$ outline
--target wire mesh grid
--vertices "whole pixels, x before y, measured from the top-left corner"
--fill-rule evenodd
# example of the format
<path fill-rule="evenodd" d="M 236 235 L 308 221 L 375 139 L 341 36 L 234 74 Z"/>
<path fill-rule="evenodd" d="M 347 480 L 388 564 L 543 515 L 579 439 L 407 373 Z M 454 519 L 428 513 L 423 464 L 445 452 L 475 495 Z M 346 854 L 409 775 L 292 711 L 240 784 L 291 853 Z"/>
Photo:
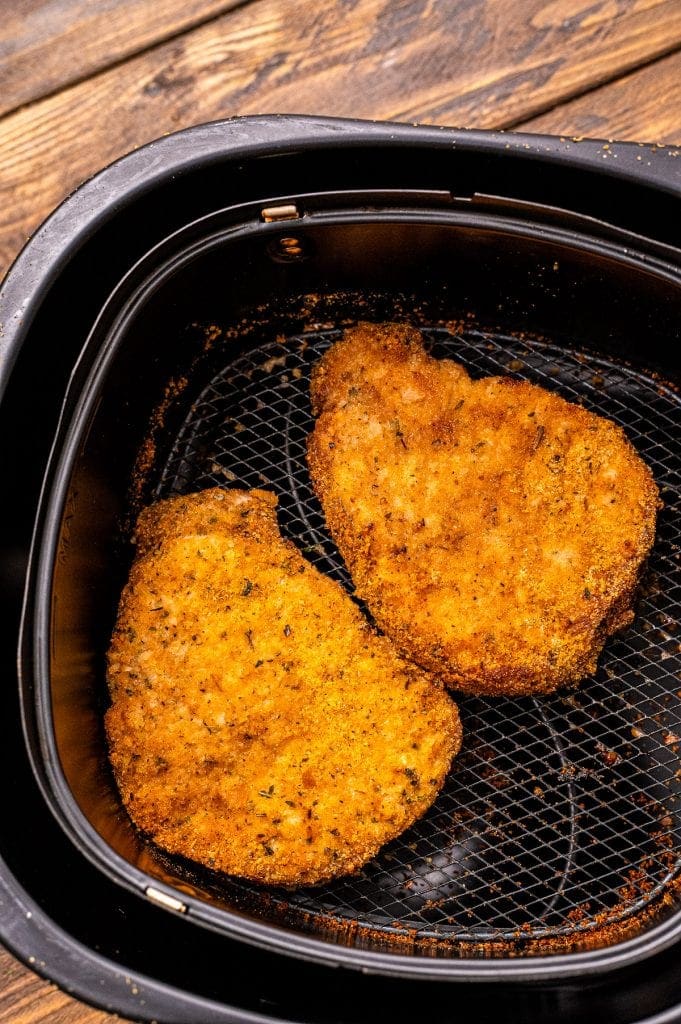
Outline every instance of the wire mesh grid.
<path fill-rule="evenodd" d="M 539 384 L 618 422 L 655 474 L 664 503 L 634 626 L 608 643 L 596 671 L 578 690 L 540 699 L 458 698 L 464 729 L 464 747 L 431 811 L 354 876 L 298 892 L 267 890 L 271 916 L 298 914 L 308 930 L 320 921 L 353 922 L 388 936 L 406 931 L 414 937 L 459 943 L 509 941 L 522 936 L 555 939 L 634 919 L 668 892 L 681 869 L 681 639 L 678 613 L 681 595 L 678 507 L 681 478 L 681 402 L 674 390 L 653 377 L 604 359 L 539 342 L 469 330 L 461 335 L 440 327 L 423 330 L 433 355 L 459 360 L 474 377 L 504 373 Z M 157 497 L 215 486 L 266 487 L 278 493 L 280 526 L 313 564 L 352 591 L 348 573 L 328 533 L 306 469 L 305 443 L 313 424 L 309 399 L 310 368 L 341 332 L 322 330 L 262 344 L 235 358 L 223 353 L 224 363 L 189 410 L 158 480 Z M 257 899 L 258 890 L 232 879 L 230 888 Z"/>

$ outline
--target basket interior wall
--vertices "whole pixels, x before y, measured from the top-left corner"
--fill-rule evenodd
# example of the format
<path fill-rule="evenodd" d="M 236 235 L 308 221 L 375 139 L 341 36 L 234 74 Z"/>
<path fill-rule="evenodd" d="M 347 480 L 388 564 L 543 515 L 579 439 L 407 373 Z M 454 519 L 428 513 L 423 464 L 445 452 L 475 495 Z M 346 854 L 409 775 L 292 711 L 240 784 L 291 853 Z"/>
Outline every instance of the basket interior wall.
<path fill-rule="evenodd" d="M 166 880 L 189 884 L 201 898 L 344 941 L 385 948 L 409 938 L 414 953 L 434 944 L 448 952 L 507 955 L 514 946 L 563 949 L 608 943 L 675 908 L 674 884 L 680 865 L 681 636 L 677 636 L 681 590 L 677 504 L 681 482 L 681 411 L 668 344 L 678 310 L 678 291 L 655 275 L 568 245 L 464 227 L 388 223 L 301 227 L 306 259 L 288 266 L 271 259 L 273 234 L 208 250 L 150 295 L 125 328 L 74 469 L 54 577 L 52 691 L 56 736 L 65 774 L 76 800 L 104 840 L 125 858 Z M 357 876 L 296 894 L 260 891 L 151 855 L 131 829 L 120 807 L 106 761 L 100 720 L 105 703 L 104 658 L 118 594 L 132 556 L 124 534 L 133 502 L 214 485 L 269 486 L 280 495 L 282 528 L 320 568 L 348 586 L 348 577 L 328 534 L 307 477 L 303 446 L 311 424 L 308 395 L 309 369 L 346 321 L 395 316 L 423 324 L 434 354 L 456 358 L 475 376 L 503 372 L 539 383 L 620 423 L 653 470 L 666 501 L 635 627 L 609 643 L 596 674 L 574 693 L 535 701 L 461 700 L 466 742 L 440 798 L 423 820 L 385 849 Z M 153 421 L 156 426 L 140 488 L 131 492 L 131 475 Z"/>

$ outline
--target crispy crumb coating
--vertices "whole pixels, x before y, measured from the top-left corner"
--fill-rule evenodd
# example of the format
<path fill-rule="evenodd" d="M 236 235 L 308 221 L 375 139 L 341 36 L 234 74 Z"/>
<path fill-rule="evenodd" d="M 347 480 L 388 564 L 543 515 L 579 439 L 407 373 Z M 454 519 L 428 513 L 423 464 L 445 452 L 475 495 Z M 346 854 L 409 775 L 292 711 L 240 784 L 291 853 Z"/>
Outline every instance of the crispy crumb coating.
<path fill-rule="evenodd" d="M 509 695 L 544 693 L 578 681 L 595 670 L 597 658 L 607 637 L 633 620 L 632 602 L 642 567 L 654 539 L 658 492 L 650 471 L 617 425 L 539 387 L 502 376 L 472 381 L 463 367 L 450 360 L 437 360 L 426 354 L 420 333 L 408 325 L 363 323 L 351 329 L 325 354 L 312 373 L 312 402 L 317 421 L 308 443 L 308 466 L 330 530 L 375 621 L 408 657 L 460 690 L 478 694 Z"/>
<path fill-rule="evenodd" d="M 108 679 L 112 704 L 105 717 L 111 760 L 125 806 L 136 825 L 164 849 L 216 869 L 259 882 L 297 887 L 353 872 L 424 813 L 436 797 L 461 740 L 460 716 L 449 696 L 420 669 L 398 657 L 389 640 L 376 634 L 341 587 L 315 570 L 278 531 L 275 496 L 269 492 L 213 489 L 163 501 L 142 511 L 136 530 L 137 555 L 121 598 L 117 622 L 108 657 Z"/>

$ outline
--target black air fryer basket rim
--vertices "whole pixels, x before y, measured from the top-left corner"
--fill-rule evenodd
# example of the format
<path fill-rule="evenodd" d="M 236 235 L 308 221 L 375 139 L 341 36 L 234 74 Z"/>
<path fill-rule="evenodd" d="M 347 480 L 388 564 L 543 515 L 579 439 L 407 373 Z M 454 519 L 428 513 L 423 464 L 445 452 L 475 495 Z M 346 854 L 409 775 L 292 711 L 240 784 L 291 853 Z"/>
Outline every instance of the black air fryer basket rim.
<path fill-rule="evenodd" d="M 10 951 L 44 978 L 58 985 L 71 995 L 104 1010 L 136 1020 L 154 1021 L 162 1020 L 164 1024 L 261 1024 L 287 1024 L 280 1019 L 235 1007 L 181 989 L 157 979 L 112 962 L 95 950 L 85 946 L 49 918 L 0 861 L 0 905 L 9 910 L 3 919 L 2 941 Z"/>
<path fill-rule="evenodd" d="M 9 949 L 41 976 L 58 985 L 69 994 L 105 1011 L 158 1024 L 284 1024 L 296 1024 L 292 1018 L 273 1017 L 230 1006 L 173 986 L 127 967 L 123 968 L 80 942 L 49 918 L 0 861 L 0 900 L 9 910 L 4 920 L 2 940 Z M 680 1024 L 681 1006 L 675 1006 L 650 1016 L 638 1018 L 636 1024 Z"/>
<path fill-rule="evenodd" d="M 0 386 L 4 387 L 39 305 L 70 257 L 128 200 L 151 189 L 174 174 L 182 174 L 190 168 L 224 158 L 227 150 L 233 159 L 266 154 L 276 156 L 290 147 L 302 149 L 342 145 L 362 147 L 367 141 L 379 141 L 387 147 L 409 145 L 477 151 L 503 156 L 505 151 L 517 152 L 521 158 L 590 169 L 639 183 L 672 195 L 679 193 L 672 150 L 640 148 L 633 144 L 617 144 L 614 148 L 622 158 L 619 165 L 595 165 L 601 155 L 600 143 L 587 141 L 575 146 L 568 140 L 478 132 L 470 132 L 301 117 L 264 116 L 227 121 L 199 127 L 159 140 L 119 161 L 80 188 L 48 220 L 20 254 L 0 293 L 0 321 L 5 322 L 0 368 Z M 27 960 L 35 937 L 23 943 L 20 926 L 2 938 Z M 642 164 L 635 163 L 641 152 L 653 155 Z M 671 1019 L 667 1013 L 654 1020 Z"/>
<path fill-rule="evenodd" d="M 219 245 L 223 235 L 235 237 L 240 233 L 238 223 L 178 251 L 174 246 L 166 262 L 158 266 L 155 249 L 142 258 L 113 293 L 93 328 L 82 354 L 92 347 L 95 362 L 84 384 L 74 371 L 45 480 L 37 533 L 41 541 L 32 555 L 29 579 L 34 580 L 30 598 L 28 592 L 24 612 L 25 663 L 29 665 L 29 683 L 24 688 L 23 712 L 33 768 L 48 806 L 79 850 L 115 881 L 142 895 L 149 886 L 160 888 L 152 877 L 129 864 L 102 841 L 79 808 L 61 769 L 52 722 L 49 691 L 50 590 L 60 524 L 72 469 L 91 413 L 106 383 L 107 369 L 135 311 L 162 280 L 195 255 L 197 248 Z M 483 979 L 498 982 L 573 976 L 610 970 L 651 955 L 674 942 L 681 934 L 681 913 L 637 936 L 604 949 L 543 957 L 481 960 L 417 957 L 355 949 L 297 933 L 226 910 L 214 908 L 183 892 L 180 897 L 194 920 L 217 931 L 288 954 L 397 976 L 442 979 Z M 570 236 L 570 242 L 611 256 L 614 250 L 609 243 Z M 563 230 L 524 226 L 526 234 L 566 240 Z M 37 732 L 40 749 L 39 756 L 30 741 L 34 705 L 38 711 Z M 253 203 L 241 208 L 247 218 L 241 229 L 253 230 Z M 117 293 L 127 294 L 130 280 L 141 281 L 120 308 Z M 99 321 L 105 321 L 105 346 L 97 346 Z M 679 280 L 672 267 L 657 267 L 659 274 Z M 276 224 L 255 228 L 265 234 L 280 230 Z M 380 216 L 374 210 L 364 215 L 373 221 Z M 174 236 L 174 241 L 192 229 L 191 225 Z M 636 253 L 629 253 L 627 261 L 637 263 Z M 648 269 L 648 260 L 639 264 Z M 156 248 L 164 249 L 165 240 Z"/>
<path fill-rule="evenodd" d="M 390 150 L 410 146 L 437 151 L 475 152 L 497 158 L 511 158 L 597 173 L 600 178 L 646 185 L 656 192 L 678 197 L 680 189 L 677 148 L 651 144 L 607 142 L 609 159 L 604 161 L 603 140 L 459 129 L 304 115 L 272 115 L 264 114 L 210 122 L 184 129 L 153 141 L 115 161 L 82 184 L 60 204 L 31 237 L 13 263 L 0 289 L 0 398 L 3 393 L 22 342 L 45 295 L 71 257 L 125 205 L 174 178 L 225 159 L 235 163 L 242 159 L 274 158 L 296 152 L 347 147 L 360 149 L 370 143 Z"/>

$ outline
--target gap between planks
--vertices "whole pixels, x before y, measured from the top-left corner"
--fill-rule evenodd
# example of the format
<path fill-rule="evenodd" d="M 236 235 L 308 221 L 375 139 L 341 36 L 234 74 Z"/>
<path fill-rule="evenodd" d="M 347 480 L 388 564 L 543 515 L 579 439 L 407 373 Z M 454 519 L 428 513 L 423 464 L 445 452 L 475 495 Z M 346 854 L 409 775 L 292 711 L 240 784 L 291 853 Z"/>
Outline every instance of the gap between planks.
<path fill-rule="evenodd" d="M 8 16 L 0 33 L 0 118 L 31 103 L 38 102 L 156 47 L 197 29 L 235 9 L 258 0 L 158 0 L 140 4 L 138 0 L 110 0 L 95 4 L 87 0 L 62 0 L 52 8 L 45 0 L 25 0 L 18 10 Z"/>
<path fill-rule="evenodd" d="M 508 129 L 541 133 L 614 139 L 625 139 L 676 146 L 681 145 L 681 47 L 668 54 L 647 62 L 626 75 L 614 77 L 534 115 L 507 125 Z"/>

